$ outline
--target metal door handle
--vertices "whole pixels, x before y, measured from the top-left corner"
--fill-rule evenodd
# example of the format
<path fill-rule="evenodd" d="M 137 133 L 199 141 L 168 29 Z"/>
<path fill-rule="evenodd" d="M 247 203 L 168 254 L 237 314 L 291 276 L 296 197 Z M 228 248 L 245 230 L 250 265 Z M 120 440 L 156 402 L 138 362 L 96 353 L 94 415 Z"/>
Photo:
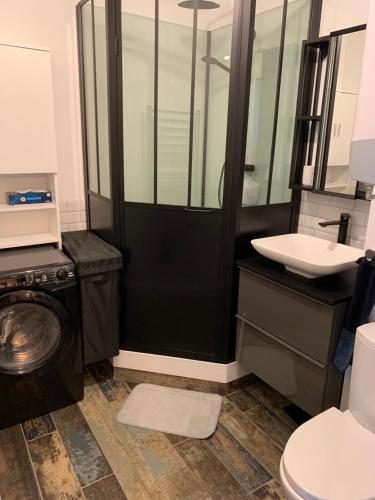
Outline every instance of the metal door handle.
<path fill-rule="evenodd" d="M 204 212 L 206 213 L 214 211 L 214 209 L 212 208 L 201 208 L 185 207 L 185 211 L 188 212 Z"/>

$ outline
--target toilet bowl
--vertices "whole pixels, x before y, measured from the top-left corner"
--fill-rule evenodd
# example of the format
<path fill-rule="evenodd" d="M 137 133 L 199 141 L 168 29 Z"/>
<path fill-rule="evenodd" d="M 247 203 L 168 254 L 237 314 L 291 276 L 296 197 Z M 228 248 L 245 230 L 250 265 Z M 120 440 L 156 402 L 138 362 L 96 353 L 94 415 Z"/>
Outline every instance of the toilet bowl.
<path fill-rule="evenodd" d="M 287 498 L 293 500 L 309 499 L 336 500 L 375 500 L 375 322 L 360 327 L 357 331 L 349 399 L 349 409 L 345 412 L 332 408 L 311 419 L 296 430 L 287 442 L 280 464 L 280 478 Z"/>

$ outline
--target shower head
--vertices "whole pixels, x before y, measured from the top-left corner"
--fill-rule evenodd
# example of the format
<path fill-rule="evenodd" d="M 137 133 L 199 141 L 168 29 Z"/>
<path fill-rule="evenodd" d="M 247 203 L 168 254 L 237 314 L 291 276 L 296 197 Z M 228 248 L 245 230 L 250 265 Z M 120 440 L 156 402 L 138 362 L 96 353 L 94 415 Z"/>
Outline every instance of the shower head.
<path fill-rule="evenodd" d="M 210 0 L 184 0 L 180 2 L 177 5 L 183 8 L 190 9 L 206 10 L 211 9 L 215 9 L 220 7 L 220 4 Z"/>
<path fill-rule="evenodd" d="M 201 59 L 201 61 L 207 64 L 212 64 L 217 66 L 223 70 L 229 73 L 230 73 L 230 68 L 225 65 L 215 58 L 207 55 L 208 56 L 203 56 Z"/>

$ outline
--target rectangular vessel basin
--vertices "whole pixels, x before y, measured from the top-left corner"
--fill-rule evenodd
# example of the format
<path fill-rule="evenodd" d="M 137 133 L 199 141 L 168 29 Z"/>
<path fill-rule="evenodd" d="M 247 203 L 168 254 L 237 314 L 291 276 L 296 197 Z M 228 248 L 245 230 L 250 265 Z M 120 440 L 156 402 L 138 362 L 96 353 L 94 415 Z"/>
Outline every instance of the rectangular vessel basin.
<path fill-rule="evenodd" d="M 278 236 L 254 239 L 250 241 L 252 245 L 261 255 L 283 264 L 288 271 L 310 278 L 316 278 L 320 276 L 337 273 L 355 267 L 357 259 L 364 255 L 364 251 L 350 246 L 332 242 L 324 239 L 303 234 L 292 233 Z"/>

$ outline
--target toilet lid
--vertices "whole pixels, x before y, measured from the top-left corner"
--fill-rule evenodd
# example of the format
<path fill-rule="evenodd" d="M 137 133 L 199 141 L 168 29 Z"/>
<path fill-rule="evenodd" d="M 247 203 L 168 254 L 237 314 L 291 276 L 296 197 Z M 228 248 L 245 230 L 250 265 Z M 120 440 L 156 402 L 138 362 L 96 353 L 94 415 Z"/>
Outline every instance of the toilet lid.
<path fill-rule="evenodd" d="M 331 408 L 305 423 L 293 433 L 286 446 L 283 457 L 284 473 L 291 486 L 301 497 L 311 500 L 315 499 L 334 500 L 362 500 L 375 498 L 375 435 L 357 422 L 349 411 L 341 412 L 335 408 Z"/>

